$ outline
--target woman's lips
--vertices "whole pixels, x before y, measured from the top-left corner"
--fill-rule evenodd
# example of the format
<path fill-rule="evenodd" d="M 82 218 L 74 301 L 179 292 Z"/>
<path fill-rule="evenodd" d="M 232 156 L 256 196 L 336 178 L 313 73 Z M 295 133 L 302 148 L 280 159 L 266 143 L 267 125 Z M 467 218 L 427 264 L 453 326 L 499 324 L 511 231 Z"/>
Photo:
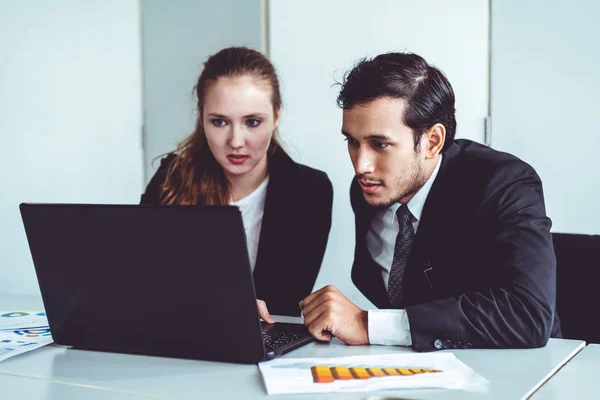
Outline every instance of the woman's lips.
<path fill-rule="evenodd" d="M 231 154 L 227 156 L 227 157 L 231 163 L 238 165 L 242 164 L 250 157 L 246 155 Z"/>

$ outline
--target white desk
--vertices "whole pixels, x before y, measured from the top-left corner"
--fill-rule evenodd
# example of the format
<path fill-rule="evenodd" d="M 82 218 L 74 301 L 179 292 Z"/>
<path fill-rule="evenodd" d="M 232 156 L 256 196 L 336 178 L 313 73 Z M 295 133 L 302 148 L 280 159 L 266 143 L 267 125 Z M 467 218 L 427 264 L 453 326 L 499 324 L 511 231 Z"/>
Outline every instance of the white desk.
<path fill-rule="evenodd" d="M 210 394 L 223 398 L 263 399 L 267 397 L 258 368 L 252 365 L 243 365 L 84 351 L 70 349 L 54 345 L 4 361 L 0 363 L 0 375 L 7 373 L 15 375 L 86 385 L 131 392 L 153 394 L 171 398 L 194 399 Z M 526 350 L 457 350 L 453 351 L 461 360 L 491 381 L 489 392 L 484 394 L 459 391 L 428 390 L 424 391 L 392 391 L 378 393 L 416 399 L 442 398 L 447 399 L 519 399 L 529 392 L 555 368 L 570 358 L 584 344 L 578 341 L 562 340 L 551 340 L 546 348 Z M 372 346 L 349 347 L 339 343 L 328 344 L 312 344 L 290 353 L 290 357 L 327 357 L 345 355 L 376 354 L 411 351 L 403 348 Z M 361 399 L 366 397 L 366 393 L 325 396 L 321 398 L 342 398 Z M 281 396 L 287 400 L 307 397 L 306 396 Z"/>
<path fill-rule="evenodd" d="M 160 399 L 164 397 L 142 395 L 87 387 L 50 381 L 41 379 L 12 376 L 0 374 L 0 392 L 3 399 L 10 399 L 61 400 L 79 400 L 83 399 L 90 400 L 137 400 Z"/>
<path fill-rule="evenodd" d="M 288 400 L 313 398 L 364 399 L 370 396 L 396 396 L 406 399 L 519 399 L 528 395 L 585 346 L 583 341 L 551 339 L 546 347 L 538 349 L 514 350 L 450 350 L 460 359 L 491 382 L 487 393 L 476 393 L 453 390 L 390 391 L 352 394 L 267 396 L 259 371 L 256 366 L 108 353 L 75 350 L 55 345 L 0 362 L 0 373 L 85 385 L 134 393 L 162 396 L 172 399 L 198 399 L 210 395 L 226 399 L 254 399 L 279 398 Z M 370 346 L 347 346 L 336 340 L 329 344 L 313 343 L 290 353 L 285 357 L 324 357 L 411 352 L 412 350 L 400 347 Z M 7 306 L 0 295 L 0 308 L 6 310 Z M 26 309 L 13 304 L 13 309 Z"/>
<path fill-rule="evenodd" d="M 571 360 L 551 379 L 540 388 L 530 399 L 592 399 L 598 397 L 597 390 L 597 385 L 599 377 L 600 357 L 600 345 L 596 344 L 590 344 L 579 353 Z"/>

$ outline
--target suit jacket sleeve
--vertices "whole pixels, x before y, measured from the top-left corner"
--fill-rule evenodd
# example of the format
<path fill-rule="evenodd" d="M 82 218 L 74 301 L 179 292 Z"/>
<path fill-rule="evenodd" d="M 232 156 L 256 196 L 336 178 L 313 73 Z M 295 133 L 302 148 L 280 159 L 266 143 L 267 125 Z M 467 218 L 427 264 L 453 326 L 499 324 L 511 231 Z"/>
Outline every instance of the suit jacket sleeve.
<path fill-rule="evenodd" d="M 491 348 L 540 347 L 545 345 L 550 335 L 554 319 L 555 301 L 556 263 L 550 231 L 551 221 L 546 216 L 541 182 L 534 170 L 529 167 L 525 170 L 518 168 L 519 176 L 509 180 L 499 178 L 492 179 L 489 186 L 499 188 L 484 201 L 481 211 L 490 228 L 491 251 L 487 265 L 481 267 L 490 270 L 492 285 L 474 287 L 472 291 L 422 304 L 410 306 L 406 308 L 409 317 L 413 348 L 420 351 L 437 349 L 433 344 L 438 339 L 443 342 L 448 339 L 466 344 L 470 347 Z"/>

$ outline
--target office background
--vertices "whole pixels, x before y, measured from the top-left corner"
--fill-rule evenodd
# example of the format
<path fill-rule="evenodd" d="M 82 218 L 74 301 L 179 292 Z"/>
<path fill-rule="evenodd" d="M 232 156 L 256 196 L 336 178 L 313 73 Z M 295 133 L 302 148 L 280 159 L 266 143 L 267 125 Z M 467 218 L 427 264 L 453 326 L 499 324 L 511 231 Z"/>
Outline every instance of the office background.
<path fill-rule="evenodd" d="M 38 294 L 37 282 L 18 210 L 19 202 L 137 203 L 146 183 L 158 165 L 151 160 L 173 147 L 192 130 L 195 118 L 192 88 L 207 56 L 229 45 L 244 45 L 268 52 L 281 77 L 284 105 L 280 130 L 285 148 L 298 161 L 326 171 L 335 185 L 333 225 L 323 266 L 315 287 L 335 283 L 362 307 L 370 305 L 350 283 L 354 222 L 347 195 L 353 171 L 340 133 L 342 112 L 334 105 L 338 87 L 332 86 L 359 57 L 400 49 L 419 53 L 447 74 L 457 93 L 458 136 L 490 143 L 492 147 L 514 153 L 535 167 L 544 183 L 548 213 L 557 232 L 600 234 L 600 214 L 596 210 L 600 188 L 600 171 L 595 162 L 597 137 L 594 115 L 599 105 L 600 79 L 597 74 L 600 4 L 591 0 L 456 0 L 395 1 L 189 0 L 114 0 L 98 2 L 73 0 L 39 1 L 0 0 L 0 140 L 3 155 L 0 159 L 0 292 Z"/>

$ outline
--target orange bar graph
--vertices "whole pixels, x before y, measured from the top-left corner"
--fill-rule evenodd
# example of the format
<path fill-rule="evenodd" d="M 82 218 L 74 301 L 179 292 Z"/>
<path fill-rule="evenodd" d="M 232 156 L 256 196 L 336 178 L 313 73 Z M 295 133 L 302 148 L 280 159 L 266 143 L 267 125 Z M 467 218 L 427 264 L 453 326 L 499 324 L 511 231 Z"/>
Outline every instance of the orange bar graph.
<path fill-rule="evenodd" d="M 316 383 L 321 383 L 334 382 L 334 378 L 329 367 L 327 366 L 314 366 L 312 367 L 311 368 L 311 372 L 313 376 L 313 381 Z"/>
<path fill-rule="evenodd" d="M 371 378 L 371 376 L 367 371 L 365 368 L 353 367 L 349 369 L 355 379 L 367 379 Z"/>
<path fill-rule="evenodd" d="M 444 370 L 427 368 L 393 368 L 387 367 L 383 368 L 371 367 L 366 368 L 360 367 L 351 367 L 339 366 L 331 367 L 322 365 L 310 367 L 314 383 L 331 383 L 337 380 L 355 380 L 394 376 L 398 377 L 407 376 L 413 376 L 426 373 L 437 373 L 442 372 Z"/>
<path fill-rule="evenodd" d="M 381 368 L 367 368 L 367 370 L 371 376 L 376 377 L 381 377 L 386 376 L 386 375 Z"/>
<path fill-rule="evenodd" d="M 349 380 L 354 379 L 348 367 L 341 367 L 337 366 L 339 367 L 332 367 L 331 370 L 333 377 L 337 380 Z"/>

